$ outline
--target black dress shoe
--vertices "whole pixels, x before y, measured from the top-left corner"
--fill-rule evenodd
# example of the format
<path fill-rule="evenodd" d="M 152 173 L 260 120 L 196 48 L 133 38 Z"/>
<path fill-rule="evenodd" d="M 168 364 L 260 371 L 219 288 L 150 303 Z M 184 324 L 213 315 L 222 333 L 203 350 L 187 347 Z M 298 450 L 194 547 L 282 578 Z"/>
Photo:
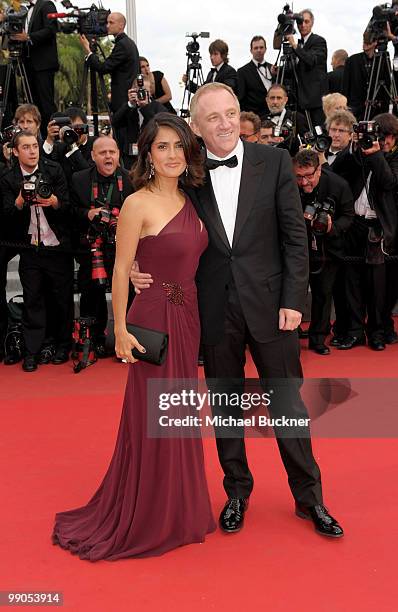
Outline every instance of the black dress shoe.
<path fill-rule="evenodd" d="M 353 348 L 357 346 L 362 346 L 366 345 L 366 338 L 364 337 L 348 336 L 337 348 L 340 350 L 348 350 Z"/>
<path fill-rule="evenodd" d="M 318 505 L 307 507 L 302 506 L 296 503 L 295 513 L 298 517 L 313 521 L 316 530 L 319 534 L 335 538 L 342 537 L 344 533 L 342 528 L 334 517 L 330 515 L 326 507 L 322 505 Z"/>
<path fill-rule="evenodd" d="M 335 335 L 331 340 L 330 339 L 329 345 L 333 347 L 338 347 L 343 343 L 344 343 L 345 338 L 344 337 Z"/>
<path fill-rule="evenodd" d="M 54 358 L 55 350 L 54 346 L 50 345 L 46 345 L 48 346 L 43 347 L 40 352 L 38 358 L 38 364 L 41 365 L 49 364 L 52 360 Z"/>
<path fill-rule="evenodd" d="M 330 349 L 324 344 L 317 344 L 315 345 L 311 344 L 310 346 L 309 344 L 309 349 L 314 351 L 315 352 L 320 355 L 329 355 L 330 353 Z"/>
<path fill-rule="evenodd" d="M 20 362 L 22 359 L 21 355 L 18 353 L 8 353 L 4 358 L 4 365 L 15 365 L 15 364 Z"/>
<path fill-rule="evenodd" d="M 22 368 L 25 372 L 32 372 L 36 370 L 37 370 L 37 360 L 35 355 L 29 355 L 25 357 L 23 361 Z"/>
<path fill-rule="evenodd" d="M 370 348 L 375 351 L 381 351 L 385 349 L 385 343 L 383 340 L 377 339 L 375 340 L 369 340 L 368 343 L 369 348 Z"/>
<path fill-rule="evenodd" d="M 52 360 L 52 364 L 59 365 L 65 363 L 69 360 L 69 350 L 65 349 L 57 349 L 54 356 Z"/>
<path fill-rule="evenodd" d="M 248 500 L 245 498 L 229 498 L 222 511 L 219 518 L 219 523 L 220 527 L 224 532 L 233 533 L 240 531 L 243 526 L 244 518 L 244 514 L 248 506 Z"/>
<path fill-rule="evenodd" d="M 398 343 L 398 334 L 394 331 L 390 331 L 385 334 L 385 343 L 388 344 L 393 344 Z"/>

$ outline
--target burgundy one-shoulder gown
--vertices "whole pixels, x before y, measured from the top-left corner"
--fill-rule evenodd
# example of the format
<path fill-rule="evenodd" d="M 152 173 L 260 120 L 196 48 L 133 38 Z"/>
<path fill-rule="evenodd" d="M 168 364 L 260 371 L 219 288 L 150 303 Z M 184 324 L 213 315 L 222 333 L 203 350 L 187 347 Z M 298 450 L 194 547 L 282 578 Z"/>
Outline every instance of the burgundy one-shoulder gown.
<path fill-rule="evenodd" d="M 126 557 L 142 557 L 158 555 L 182 545 L 204 541 L 205 535 L 215 529 L 210 503 L 205 473 L 201 438 L 148 438 L 147 433 L 147 379 L 152 378 L 196 378 L 199 341 L 200 334 L 195 279 L 199 258 L 207 244 L 207 232 L 201 225 L 191 202 L 186 198 L 184 206 L 156 236 L 148 236 L 140 240 L 136 256 L 141 270 L 153 274 L 154 284 L 136 297 L 128 315 L 128 322 L 169 333 L 169 347 L 166 361 L 161 367 L 140 362 L 130 365 L 120 425 L 115 449 L 109 468 L 98 490 L 86 506 L 57 514 L 53 534 L 53 542 L 85 559 L 93 561 L 102 559 L 115 560 Z"/>

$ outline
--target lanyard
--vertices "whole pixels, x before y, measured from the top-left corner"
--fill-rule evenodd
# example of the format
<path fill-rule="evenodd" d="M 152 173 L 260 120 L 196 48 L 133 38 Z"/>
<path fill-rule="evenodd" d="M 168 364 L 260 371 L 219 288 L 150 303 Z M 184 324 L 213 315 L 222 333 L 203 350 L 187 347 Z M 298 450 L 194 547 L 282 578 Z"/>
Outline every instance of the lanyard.
<path fill-rule="evenodd" d="M 92 183 L 91 194 L 91 200 L 90 204 L 91 208 L 96 208 L 99 194 L 98 181 L 94 180 Z M 110 207 L 113 191 L 115 184 L 115 177 L 112 177 L 112 181 L 109 186 L 105 201 L 104 206 L 109 209 Z M 122 175 L 119 173 L 117 173 L 116 178 L 116 182 L 118 191 L 120 196 L 121 204 L 123 204 L 123 184 Z"/>

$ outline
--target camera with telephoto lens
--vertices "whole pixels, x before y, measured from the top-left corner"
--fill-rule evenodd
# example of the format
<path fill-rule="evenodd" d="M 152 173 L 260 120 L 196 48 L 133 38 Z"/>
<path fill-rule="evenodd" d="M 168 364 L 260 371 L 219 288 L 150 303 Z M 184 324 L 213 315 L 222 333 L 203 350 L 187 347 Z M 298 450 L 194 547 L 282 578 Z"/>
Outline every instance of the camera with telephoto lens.
<path fill-rule="evenodd" d="M 0 144 L 2 145 L 7 144 L 12 145 L 13 140 L 16 135 L 22 131 L 23 131 L 19 126 L 13 125 L 11 125 L 7 127 L 1 132 L 0 133 Z"/>
<path fill-rule="evenodd" d="M 102 207 L 99 214 L 94 217 L 90 224 L 87 238 L 92 244 L 97 238 L 101 238 L 108 244 L 115 244 L 116 233 L 118 217 L 120 212 L 119 208 L 115 207 L 112 208 Z"/>
<path fill-rule="evenodd" d="M 79 141 L 81 135 L 90 133 L 89 132 L 88 124 L 80 124 L 72 126 L 66 125 L 61 128 L 59 133 L 61 138 L 64 143 L 70 146 Z"/>
<path fill-rule="evenodd" d="M 380 127 L 378 123 L 374 121 L 361 121 L 353 125 L 353 130 L 358 136 L 358 144 L 361 149 L 366 150 L 371 149 L 376 141 L 377 141 L 382 137 L 382 133 Z"/>
<path fill-rule="evenodd" d="M 332 142 L 332 138 L 323 130 L 321 126 L 315 126 L 314 130 L 305 133 L 302 140 L 304 144 L 320 153 L 324 153 L 328 151 L 330 147 Z"/>
<path fill-rule="evenodd" d="M 21 195 L 25 203 L 31 204 L 35 203 L 38 197 L 45 199 L 50 198 L 53 192 L 52 185 L 48 180 L 41 172 L 36 175 L 32 175 L 29 179 L 23 181 L 21 189 Z"/>
<path fill-rule="evenodd" d="M 139 101 L 143 101 L 147 99 L 149 97 L 148 95 L 148 91 L 145 89 L 144 84 L 144 76 L 141 74 L 139 74 L 136 79 L 137 84 L 138 88 L 137 91 L 137 98 Z"/>
<path fill-rule="evenodd" d="M 302 15 L 293 13 L 290 8 L 290 4 L 286 4 L 283 8 L 283 12 L 277 16 L 278 21 L 278 25 L 277 30 L 278 34 L 287 36 L 288 35 L 294 35 L 296 32 L 295 27 L 295 23 L 300 26 L 304 20 Z"/>
<path fill-rule="evenodd" d="M 304 198 L 304 218 L 309 221 L 310 221 L 313 233 L 317 235 L 323 235 L 327 233 L 328 225 L 328 215 L 333 218 L 335 211 L 335 200 L 331 197 L 327 197 L 324 202 L 319 202 L 315 199 L 305 204 L 306 200 Z"/>

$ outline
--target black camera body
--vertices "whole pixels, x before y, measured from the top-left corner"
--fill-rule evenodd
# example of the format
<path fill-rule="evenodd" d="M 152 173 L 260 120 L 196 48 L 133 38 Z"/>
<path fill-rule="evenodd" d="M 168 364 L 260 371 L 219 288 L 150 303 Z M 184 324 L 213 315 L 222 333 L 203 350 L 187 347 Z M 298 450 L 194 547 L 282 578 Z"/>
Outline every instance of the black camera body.
<path fill-rule="evenodd" d="M 88 124 L 79 124 L 72 127 L 66 125 L 62 127 L 60 133 L 61 133 L 63 142 L 67 145 L 70 146 L 78 142 L 81 136 L 89 133 L 89 129 Z"/>
<path fill-rule="evenodd" d="M 366 150 L 371 149 L 375 142 L 379 140 L 383 136 L 378 123 L 374 121 L 361 121 L 353 125 L 353 129 L 354 133 L 358 134 L 358 144 L 361 149 Z"/>
<path fill-rule="evenodd" d="M 313 131 L 306 132 L 303 136 L 303 144 L 304 144 L 314 149 L 320 153 L 324 153 L 328 151 L 330 147 L 332 142 L 332 138 L 327 134 L 325 132 L 321 126 L 315 126 Z"/>
<path fill-rule="evenodd" d="M 74 5 L 68 0 L 63 0 L 62 5 L 68 9 L 74 9 L 65 17 L 59 18 L 58 25 L 59 29 L 62 33 L 69 34 L 77 32 L 85 36 L 90 39 L 108 36 L 107 25 L 107 19 L 111 11 L 103 8 L 98 8 L 94 3 L 88 8 L 80 8 Z M 66 19 L 66 21 L 61 20 Z"/>
<path fill-rule="evenodd" d="M 149 97 L 148 92 L 145 88 L 144 85 L 144 76 L 141 74 L 139 74 L 136 79 L 138 88 L 137 91 L 137 98 L 139 101 L 143 101 L 147 99 Z"/>
<path fill-rule="evenodd" d="M 284 141 L 285 140 L 292 136 L 293 130 L 293 123 L 290 119 L 286 119 L 282 124 L 281 126 L 277 125 L 273 128 L 273 136 L 276 137 L 283 137 Z"/>
<path fill-rule="evenodd" d="M 295 27 L 295 23 L 300 26 L 303 22 L 303 18 L 302 15 L 293 13 L 290 8 L 290 4 L 286 4 L 283 8 L 283 12 L 277 16 L 278 22 L 278 33 L 285 36 L 290 35 L 294 35 L 296 32 Z"/>
<path fill-rule="evenodd" d="M 319 202 L 315 199 L 305 205 L 304 210 L 304 218 L 312 223 L 312 230 L 315 235 L 324 235 L 327 233 L 328 225 L 328 215 L 333 218 L 335 211 L 335 200 L 331 197 L 327 197 L 324 202 Z"/>
<path fill-rule="evenodd" d="M 2 34 L 6 34 L 10 36 L 21 33 L 25 31 L 25 24 L 28 13 L 27 7 L 21 6 L 18 12 L 11 7 L 8 7 L 5 12 L 5 16 L 4 20 L 1 25 L 1 30 Z"/>
<path fill-rule="evenodd" d="M 94 217 L 89 226 L 89 229 L 87 237 L 89 242 L 92 243 L 98 238 L 102 238 L 107 244 L 115 244 L 117 223 L 120 212 L 119 208 L 115 207 L 112 208 L 102 207 L 100 213 Z"/>
<path fill-rule="evenodd" d="M 368 25 L 366 31 L 371 34 L 373 40 L 378 42 L 380 44 L 384 42 L 387 43 L 388 41 L 386 34 L 387 23 L 389 23 L 391 31 L 395 36 L 398 32 L 398 17 L 396 14 L 398 11 L 398 6 L 395 8 L 387 4 L 381 4 L 383 5 L 378 5 L 373 8 L 372 16 Z"/>
<path fill-rule="evenodd" d="M 192 33 L 186 33 L 186 37 L 192 38 L 193 40 L 188 42 L 186 46 L 186 54 L 188 58 L 191 63 L 189 67 L 198 69 L 201 68 L 200 62 L 201 58 L 200 53 L 200 45 L 196 38 L 210 38 L 210 32 L 203 32 L 197 33 L 196 31 Z"/>
<path fill-rule="evenodd" d="M 19 127 L 15 125 L 11 125 L 7 127 L 1 132 L 0 133 L 0 143 L 1 145 L 8 144 L 12 144 L 14 137 L 23 130 Z"/>
<path fill-rule="evenodd" d="M 41 198 L 46 199 L 50 198 L 53 193 L 52 185 L 46 177 L 41 173 L 36 174 L 38 175 L 34 175 L 27 180 L 24 180 L 21 187 L 21 195 L 25 203 L 29 204 L 33 204 L 37 201 L 37 197 Z"/>

